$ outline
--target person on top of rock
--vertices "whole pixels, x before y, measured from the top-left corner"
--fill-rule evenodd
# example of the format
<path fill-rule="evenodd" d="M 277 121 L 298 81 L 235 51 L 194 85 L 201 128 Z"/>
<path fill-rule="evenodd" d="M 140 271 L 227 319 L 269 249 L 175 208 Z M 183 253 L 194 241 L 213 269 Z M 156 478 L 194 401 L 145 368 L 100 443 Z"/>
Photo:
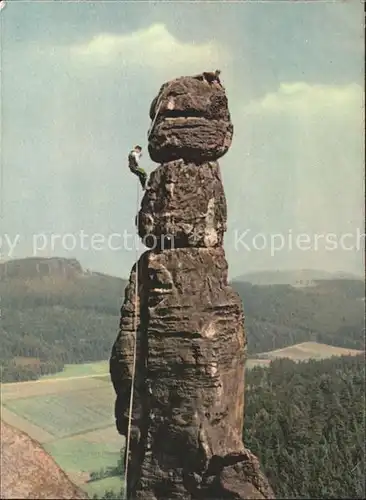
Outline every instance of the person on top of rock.
<path fill-rule="evenodd" d="M 139 161 L 142 155 L 142 146 L 136 145 L 130 152 L 128 156 L 128 165 L 131 172 L 138 176 L 143 190 L 145 189 L 147 178 L 147 174 L 144 169 L 139 166 Z"/>
<path fill-rule="evenodd" d="M 216 83 L 221 86 L 222 86 L 220 79 L 221 70 L 218 69 L 213 72 L 204 72 L 193 77 L 194 78 L 207 83 L 212 84 Z"/>
<path fill-rule="evenodd" d="M 203 76 L 205 80 L 209 83 L 217 82 L 217 83 L 221 84 L 220 78 L 219 77 L 221 73 L 221 70 L 216 69 L 215 72 L 203 72 Z"/>

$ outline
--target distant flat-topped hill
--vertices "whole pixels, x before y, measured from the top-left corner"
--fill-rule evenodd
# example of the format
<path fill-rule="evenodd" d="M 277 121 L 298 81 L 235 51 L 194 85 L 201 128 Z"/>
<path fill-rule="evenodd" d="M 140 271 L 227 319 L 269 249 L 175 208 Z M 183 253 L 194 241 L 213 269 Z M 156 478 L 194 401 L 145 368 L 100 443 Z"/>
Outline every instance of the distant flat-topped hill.
<path fill-rule="evenodd" d="M 30 278 L 54 277 L 73 278 L 83 275 L 83 270 L 80 263 L 76 260 L 56 257 L 52 258 L 45 258 L 32 257 L 28 258 L 11 260 L 0 264 L 0 279 L 13 278 L 21 278 L 25 279 Z"/>
<path fill-rule="evenodd" d="M 321 270 L 305 269 L 298 270 L 268 270 L 246 273 L 234 278 L 233 281 L 245 281 L 257 285 L 287 284 L 294 286 L 312 286 L 317 280 L 328 280 L 349 279 L 362 280 L 362 277 L 350 273 L 342 272 L 333 273 Z"/>
<path fill-rule="evenodd" d="M 123 301 L 126 280 L 83 269 L 78 260 L 58 258 L 28 258 L 5 262 L 0 265 L 1 276 L 0 283 L 1 309 L 0 336 L 1 346 L 0 359 L 3 369 L 2 378 L 5 382 L 35 379 L 42 375 L 62 370 L 65 363 L 78 363 L 108 359 L 118 329 L 120 309 Z"/>
<path fill-rule="evenodd" d="M 9 425 L 1 420 L 1 499 L 84 499 L 89 498 L 84 491 L 75 486 L 61 469 L 36 441 L 23 432 Z"/>

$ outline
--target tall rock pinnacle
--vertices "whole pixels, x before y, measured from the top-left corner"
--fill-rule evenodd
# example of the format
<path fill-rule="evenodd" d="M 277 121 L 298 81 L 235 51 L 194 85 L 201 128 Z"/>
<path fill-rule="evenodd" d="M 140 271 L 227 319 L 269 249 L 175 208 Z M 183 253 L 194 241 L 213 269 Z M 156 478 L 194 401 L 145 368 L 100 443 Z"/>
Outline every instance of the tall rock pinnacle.
<path fill-rule="evenodd" d="M 113 347 L 110 362 L 110 372 L 116 395 L 115 413 L 117 430 L 127 436 L 135 334 L 134 316 L 137 312 L 137 355 L 134 388 L 130 455 L 127 486 L 128 498 L 141 500 L 192 499 L 257 499 L 274 498 L 272 490 L 260 470 L 258 461 L 242 442 L 244 411 L 244 368 L 246 349 L 243 308 L 239 297 L 228 284 L 228 267 L 223 246 L 227 215 L 226 201 L 217 159 L 223 156 L 231 145 L 233 130 L 225 91 L 216 74 L 207 72 L 193 77 L 181 77 L 164 84 L 151 105 L 150 115 L 153 125 L 149 138 L 149 152 L 152 159 L 161 164 L 152 174 L 137 218 L 139 235 L 150 249 L 144 253 L 132 270 L 121 312 L 120 331 Z M 136 296 L 136 268 L 138 280 Z"/>

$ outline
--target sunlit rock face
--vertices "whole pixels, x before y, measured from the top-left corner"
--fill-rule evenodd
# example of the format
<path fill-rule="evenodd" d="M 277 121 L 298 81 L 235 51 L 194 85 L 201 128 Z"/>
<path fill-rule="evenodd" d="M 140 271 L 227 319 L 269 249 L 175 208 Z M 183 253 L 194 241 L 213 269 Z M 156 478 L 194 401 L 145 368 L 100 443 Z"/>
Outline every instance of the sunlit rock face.
<path fill-rule="evenodd" d="M 205 162 L 198 167 L 191 163 L 185 163 L 182 159 L 160 165 L 151 175 L 148 189 L 143 198 L 138 223 L 140 236 L 148 247 L 166 248 L 172 238 L 174 242 L 174 247 L 216 247 L 222 245 L 227 219 L 227 207 L 218 162 Z"/>
<path fill-rule="evenodd" d="M 205 161 L 216 160 L 223 156 L 228 150 L 231 144 L 233 135 L 233 125 L 231 121 L 225 89 L 218 81 L 208 82 L 201 74 L 194 77 L 181 77 L 164 84 L 151 105 L 150 114 L 151 119 L 155 119 L 150 133 L 148 150 L 152 160 L 158 163 L 162 163 L 180 159 L 198 164 Z"/>

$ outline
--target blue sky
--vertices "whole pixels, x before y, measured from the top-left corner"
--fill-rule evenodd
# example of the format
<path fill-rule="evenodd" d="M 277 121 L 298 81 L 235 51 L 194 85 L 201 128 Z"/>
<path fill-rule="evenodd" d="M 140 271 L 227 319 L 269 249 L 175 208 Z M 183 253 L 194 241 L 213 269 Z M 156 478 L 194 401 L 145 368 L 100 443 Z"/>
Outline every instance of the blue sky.
<path fill-rule="evenodd" d="M 35 255 L 34 241 L 40 244 L 36 255 L 77 257 L 85 267 L 126 277 L 135 259 L 131 237 L 127 249 L 109 249 L 106 240 L 91 250 L 90 235 L 98 233 L 107 239 L 113 233 L 135 234 L 136 181 L 125 166 L 126 155 L 133 144 L 140 143 L 146 147 L 150 104 L 163 82 L 175 77 L 220 68 L 228 96 L 235 132 L 232 148 L 220 161 L 229 210 L 229 221 L 225 244 L 231 275 L 262 269 L 315 268 L 363 273 L 362 246 L 354 249 L 359 231 L 363 232 L 363 163 L 364 155 L 363 132 L 364 107 L 363 86 L 363 9 L 362 2 L 200 2 L 23 2 L 12 0 L 1 13 L 2 61 L 2 128 L 3 210 L 0 230 L 2 258 Z M 321 238 L 314 246 L 314 235 L 334 233 L 338 239 L 348 232 L 347 248 L 328 249 Z M 289 234 L 294 236 L 305 232 L 312 241 L 306 250 L 289 246 Z M 270 237 L 277 233 L 287 240 L 282 251 L 270 251 Z M 157 167 L 145 153 L 142 165 L 150 172 Z M 61 237 L 68 233 L 74 235 L 75 249 L 70 236 L 61 243 Z M 90 238 L 80 245 L 80 230 Z M 9 240 L 16 241 L 16 245 L 9 256 Z M 255 244 L 252 238 L 261 233 Z M 51 243 L 51 234 L 58 235 Z"/>

